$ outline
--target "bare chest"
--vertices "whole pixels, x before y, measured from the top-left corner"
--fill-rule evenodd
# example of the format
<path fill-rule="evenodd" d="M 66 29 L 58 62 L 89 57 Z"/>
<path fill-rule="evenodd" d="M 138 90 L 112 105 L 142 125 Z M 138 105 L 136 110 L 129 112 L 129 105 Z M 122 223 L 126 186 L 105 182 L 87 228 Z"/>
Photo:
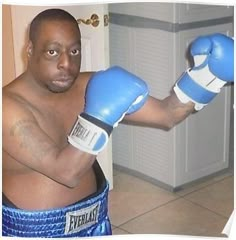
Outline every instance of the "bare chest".
<path fill-rule="evenodd" d="M 84 105 L 84 101 L 82 96 L 78 96 L 77 99 L 73 99 L 59 102 L 52 104 L 42 104 L 40 109 L 34 113 L 40 126 L 45 133 L 59 146 L 64 147 L 67 142 L 67 138 L 76 120 L 78 115 L 83 111 Z"/>

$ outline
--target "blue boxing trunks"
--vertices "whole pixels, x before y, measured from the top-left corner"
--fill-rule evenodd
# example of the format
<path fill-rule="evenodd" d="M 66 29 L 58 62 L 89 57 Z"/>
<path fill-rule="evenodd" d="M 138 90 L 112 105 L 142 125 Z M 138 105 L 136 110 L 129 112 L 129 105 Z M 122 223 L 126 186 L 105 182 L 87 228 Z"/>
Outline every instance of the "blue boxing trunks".
<path fill-rule="evenodd" d="M 99 168 L 99 172 L 95 171 L 97 180 L 98 188 L 97 192 L 76 203 L 63 208 L 58 208 L 47 210 L 31 211 L 15 208 L 3 202 L 2 211 L 2 236 L 29 237 L 60 238 L 75 237 L 102 236 L 105 235 L 110 235 L 112 234 L 110 221 L 108 215 L 108 196 L 109 186 L 101 170 Z"/>

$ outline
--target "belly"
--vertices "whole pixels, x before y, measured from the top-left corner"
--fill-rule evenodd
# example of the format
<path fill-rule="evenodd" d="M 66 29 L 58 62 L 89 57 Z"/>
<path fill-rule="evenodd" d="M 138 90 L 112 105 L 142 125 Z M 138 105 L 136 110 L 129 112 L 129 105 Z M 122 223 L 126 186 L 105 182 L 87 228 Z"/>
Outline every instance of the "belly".
<path fill-rule="evenodd" d="M 64 207 L 71 204 L 76 202 L 96 192 L 97 188 L 95 174 L 92 168 L 81 178 L 80 184 L 75 188 L 69 188 L 54 181 L 38 173 L 32 172 L 28 172 L 24 174 L 17 174 L 9 171 L 9 172 L 3 174 L 3 191 L 7 198 L 12 202 L 19 208 L 30 210 L 40 210 L 54 208 Z"/>

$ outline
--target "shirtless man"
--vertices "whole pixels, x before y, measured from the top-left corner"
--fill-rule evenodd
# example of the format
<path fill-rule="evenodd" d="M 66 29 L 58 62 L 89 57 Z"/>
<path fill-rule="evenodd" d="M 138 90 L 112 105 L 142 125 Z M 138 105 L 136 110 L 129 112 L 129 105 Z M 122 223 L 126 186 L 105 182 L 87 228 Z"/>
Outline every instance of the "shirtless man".
<path fill-rule="evenodd" d="M 209 102 L 219 92 L 221 87 L 227 82 L 233 81 L 233 40 L 221 34 L 211 35 L 197 39 L 192 47 L 192 53 L 195 58 L 196 64 L 204 63 L 199 67 L 186 72 L 175 85 L 173 93 L 163 100 L 159 100 L 149 95 L 147 86 L 144 81 L 123 69 L 116 67 L 96 73 L 80 73 L 81 53 L 81 36 L 77 22 L 69 13 L 59 9 L 49 9 L 37 15 L 31 23 L 27 48 L 28 64 L 26 71 L 3 89 L 3 232 L 3 236 L 38 237 L 66 237 L 108 235 L 112 233 L 107 210 L 108 184 L 96 160 L 96 156 L 104 147 L 112 130 L 123 118 L 132 123 L 169 129 L 184 119 L 195 110 L 199 110 Z M 87 139 L 94 141 L 91 147 Z M 209 84 L 213 78 L 215 83 Z M 195 82 L 200 81 L 200 86 Z"/>

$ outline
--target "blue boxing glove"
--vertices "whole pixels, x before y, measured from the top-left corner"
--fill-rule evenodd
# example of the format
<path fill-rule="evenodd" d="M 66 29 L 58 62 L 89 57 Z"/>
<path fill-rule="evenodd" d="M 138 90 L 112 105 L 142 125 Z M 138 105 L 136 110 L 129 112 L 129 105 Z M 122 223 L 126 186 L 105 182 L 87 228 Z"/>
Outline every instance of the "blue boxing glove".
<path fill-rule="evenodd" d="M 85 107 L 83 113 L 80 114 L 68 138 L 69 143 L 81 150 L 96 155 L 102 150 L 103 150 L 107 143 L 110 135 L 114 127 L 116 127 L 126 114 L 130 114 L 136 111 L 142 107 L 146 101 L 148 96 L 148 88 L 145 82 L 136 76 L 119 67 L 115 66 L 104 71 L 100 71 L 94 74 L 89 81 L 87 86 L 85 100 Z"/>
<path fill-rule="evenodd" d="M 222 34 L 214 34 L 200 37 L 195 40 L 191 45 L 190 52 L 193 57 L 195 66 L 191 69 L 188 69 L 177 82 L 174 88 L 174 90 L 177 96 L 182 103 L 186 103 L 190 101 L 195 103 L 195 110 L 200 110 L 212 100 L 220 91 L 223 86 L 228 82 L 234 82 L 234 41 L 233 39 Z"/>

